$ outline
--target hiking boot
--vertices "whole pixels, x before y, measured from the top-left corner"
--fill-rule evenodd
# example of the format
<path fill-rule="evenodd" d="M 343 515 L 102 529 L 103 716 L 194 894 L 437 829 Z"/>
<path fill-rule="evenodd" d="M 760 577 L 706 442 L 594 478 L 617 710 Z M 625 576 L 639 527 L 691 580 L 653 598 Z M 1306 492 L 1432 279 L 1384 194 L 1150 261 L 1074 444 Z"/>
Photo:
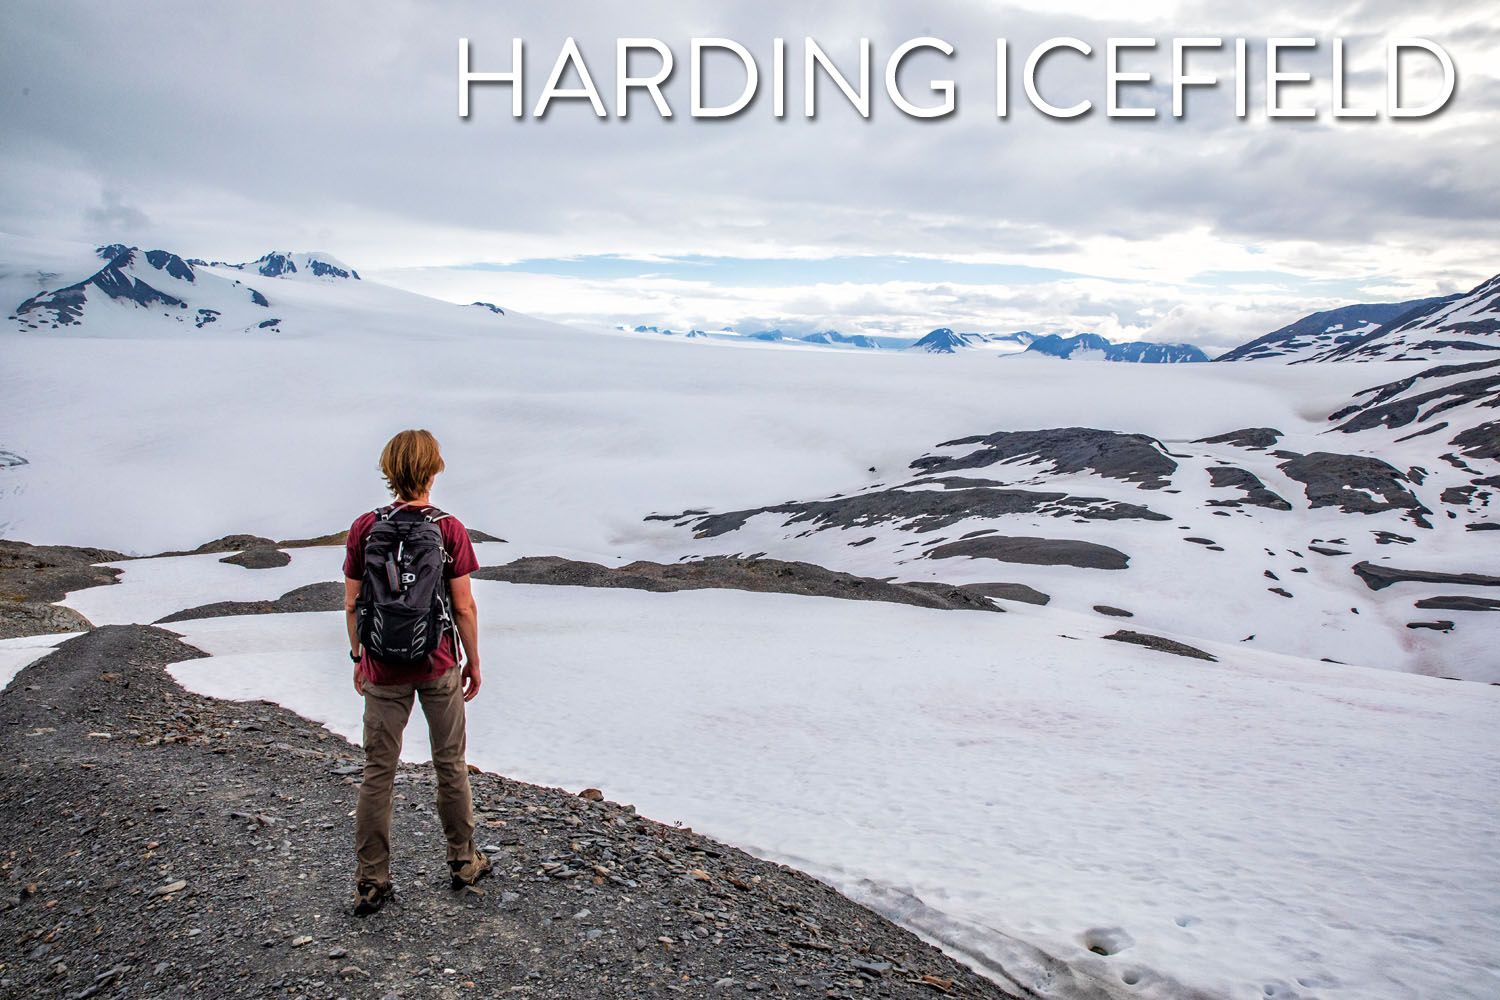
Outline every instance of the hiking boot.
<path fill-rule="evenodd" d="M 357 897 L 353 912 L 354 917 L 363 917 L 377 912 L 382 908 L 386 901 L 394 895 L 394 890 L 391 883 L 359 882 L 357 888 Z"/>
<path fill-rule="evenodd" d="M 457 890 L 474 885 L 490 873 L 492 867 L 489 858 L 481 851 L 476 850 L 471 861 L 450 861 L 451 888 Z"/>

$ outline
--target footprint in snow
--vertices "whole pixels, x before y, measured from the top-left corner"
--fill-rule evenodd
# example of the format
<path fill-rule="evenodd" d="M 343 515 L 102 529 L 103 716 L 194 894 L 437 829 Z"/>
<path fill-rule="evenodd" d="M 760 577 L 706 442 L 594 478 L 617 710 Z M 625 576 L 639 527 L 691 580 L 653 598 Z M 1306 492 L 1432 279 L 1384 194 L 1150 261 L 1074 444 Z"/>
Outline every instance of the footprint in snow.
<path fill-rule="evenodd" d="M 1135 942 L 1132 936 L 1122 928 L 1117 927 L 1090 928 L 1082 934 L 1082 941 L 1085 947 L 1093 953 L 1105 956 L 1115 955 L 1133 946 Z"/>

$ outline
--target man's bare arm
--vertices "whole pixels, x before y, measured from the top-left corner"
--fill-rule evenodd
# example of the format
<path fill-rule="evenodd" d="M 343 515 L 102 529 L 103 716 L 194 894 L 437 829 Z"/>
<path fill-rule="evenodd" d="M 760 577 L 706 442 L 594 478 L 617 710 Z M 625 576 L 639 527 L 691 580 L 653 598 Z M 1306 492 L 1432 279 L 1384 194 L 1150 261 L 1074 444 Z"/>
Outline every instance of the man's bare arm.
<path fill-rule="evenodd" d="M 470 577 L 466 575 L 452 580 L 450 584 L 453 612 L 460 640 L 466 659 L 462 675 L 464 686 L 464 701 L 470 701 L 478 694 L 481 684 L 481 679 L 477 621 L 477 607 L 472 594 Z"/>
<path fill-rule="evenodd" d="M 344 605 L 350 652 L 355 656 L 360 655 L 361 645 L 358 636 L 356 602 L 361 592 L 362 581 L 349 579 L 346 576 Z M 353 682 L 356 692 L 363 695 L 362 682 L 357 664 L 355 665 Z"/>

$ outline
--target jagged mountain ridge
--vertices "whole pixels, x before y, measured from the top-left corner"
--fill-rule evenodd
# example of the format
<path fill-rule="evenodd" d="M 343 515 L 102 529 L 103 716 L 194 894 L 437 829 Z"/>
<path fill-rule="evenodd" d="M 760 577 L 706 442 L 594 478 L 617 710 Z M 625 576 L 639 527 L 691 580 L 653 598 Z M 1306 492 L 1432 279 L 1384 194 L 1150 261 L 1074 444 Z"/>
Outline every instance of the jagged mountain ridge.
<path fill-rule="evenodd" d="M 1500 275 L 1494 276 L 1467 292 L 1391 303 L 1357 304 L 1316 312 L 1236 348 L 1214 359 L 1225 362 L 1269 360 L 1293 364 L 1312 362 L 1396 360 L 1411 361 L 1437 361 L 1500 356 Z"/>
<path fill-rule="evenodd" d="M 1322 351 L 1308 361 L 1430 361 L 1461 358 L 1500 358 L 1500 275 L 1495 275 L 1466 293 L 1432 301 L 1397 317 L 1375 329 Z"/>
<path fill-rule="evenodd" d="M 144 251 L 118 243 L 96 248 L 97 257 L 105 262 L 98 270 L 78 280 L 35 294 L 16 306 L 12 318 L 21 329 L 36 331 L 81 327 L 92 306 L 127 306 L 146 315 L 190 325 L 198 329 L 220 322 L 242 329 L 273 330 L 281 320 L 270 313 L 270 302 L 264 294 L 238 280 L 224 277 L 162 249 Z"/>

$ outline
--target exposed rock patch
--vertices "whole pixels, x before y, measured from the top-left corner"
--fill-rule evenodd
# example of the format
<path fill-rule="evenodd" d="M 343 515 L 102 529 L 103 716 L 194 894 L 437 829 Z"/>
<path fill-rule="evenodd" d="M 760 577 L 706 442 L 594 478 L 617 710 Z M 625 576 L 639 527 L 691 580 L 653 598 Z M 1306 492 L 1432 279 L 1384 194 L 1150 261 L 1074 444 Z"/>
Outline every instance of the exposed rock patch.
<path fill-rule="evenodd" d="M 1102 638 L 1141 646 L 1175 655 L 1203 660 L 1217 662 L 1217 657 L 1193 646 L 1171 639 L 1128 630 L 1120 630 Z"/>
<path fill-rule="evenodd" d="M 1417 600 L 1414 606 L 1419 609 L 1430 610 L 1470 611 L 1478 612 L 1491 611 L 1500 611 L 1500 599 L 1460 595 L 1462 596 L 1436 596 Z"/>
<path fill-rule="evenodd" d="M 724 589 L 890 602 L 928 608 L 1000 611 L 975 587 L 930 583 L 895 583 L 830 570 L 813 564 L 772 559 L 718 556 L 668 565 L 642 560 L 614 568 L 560 557 L 525 557 L 499 567 L 484 567 L 474 572 L 473 578 L 515 583 L 622 588 L 664 592 L 700 589 Z"/>
<path fill-rule="evenodd" d="M 1363 561 L 1352 566 L 1352 571 L 1362 579 L 1371 590 L 1380 590 L 1398 583 L 1411 582 L 1457 585 L 1486 586 L 1500 586 L 1500 577 L 1477 573 L 1455 573 L 1419 570 L 1409 570 Z"/>
<path fill-rule="evenodd" d="M 1100 520 L 1170 521 L 1169 517 L 1136 504 L 1038 490 L 967 487 L 955 489 L 913 489 L 895 488 L 818 501 L 792 502 L 772 506 L 693 517 L 684 514 L 685 523 L 692 523 L 696 538 L 717 537 L 741 528 L 752 518 L 766 513 L 783 516 L 783 528 L 806 523 L 815 530 L 865 528 L 886 524 L 921 533 L 938 530 L 969 519 L 991 519 L 1020 514 Z"/>
<path fill-rule="evenodd" d="M 343 609 L 343 584 L 338 582 L 322 582 L 299 587 L 274 600 L 262 601 L 228 601 L 216 602 L 176 612 L 159 620 L 156 624 L 163 624 L 208 618 L 244 615 L 338 611 Z"/>
<path fill-rule="evenodd" d="M 968 584 L 965 589 L 980 593 L 991 598 L 1041 606 L 1047 605 L 1051 599 L 1049 595 L 1024 584 L 1004 582 Z"/>
<path fill-rule="evenodd" d="M 979 447 L 961 456 L 923 456 L 910 464 L 926 475 L 981 468 L 999 463 L 1049 464 L 1054 472 L 1065 474 L 1091 471 L 1101 476 L 1131 482 L 1144 489 L 1159 489 L 1169 486 L 1177 465 L 1157 440 L 1145 435 L 1078 427 L 1026 431 L 1003 431 L 988 435 L 966 437 L 946 442 L 938 447 L 954 448 L 972 445 Z"/>
<path fill-rule="evenodd" d="M 1233 500 L 1216 499 L 1207 501 L 1207 505 L 1213 507 L 1238 508 L 1246 505 L 1263 507 L 1267 509 L 1287 511 L 1292 509 L 1291 504 L 1266 486 L 1258 477 L 1246 470 L 1231 466 L 1216 466 L 1208 468 L 1211 486 L 1216 489 L 1238 489 L 1242 496 Z"/>
<path fill-rule="evenodd" d="M 1036 565 L 1067 565 L 1090 569 L 1119 570 L 1128 568 L 1129 556 L 1109 546 L 1078 540 L 1012 536 L 990 535 L 938 545 L 925 554 L 929 558 L 938 559 L 960 557 L 983 558 L 1005 562 Z"/>
<path fill-rule="evenodd" d="M 1422 527 L 1431 527 L 1426 518 L 1432 512 L 1407 488 L 1408 476 L 1382 460 L 1370 456 L 1320 452 L 1304 455 L 1292 455 L 1278 467 L 1287 475 L 1303 484 L 1308 501 L 1312 507 L 1334 507 L 1347 513 L 1373 514 L 1393 510 L 1403 511 L 1410 520 Z"/>
<path fill-rule="evenodd" d="M 291 561 L 290 555 L 273 547 L 256 547 L 219 559 L 221 563 L 231 564 L 253 569 L 274 568 L 288 565 Z"/>
<path fill-rule="evenodd" d="M 1225 444 L 1250 450 L 1265 450 L 1274 446 L 1283 435 L 1278 429 L 1260 427 L 1258 428 L 1245 428 L 1210 437 L 1198 439 L 1193 443 L 1212 444 Z"/>
<path fill-rule="evenodd" d="M 87 630 L 93 627 L 82 614 L 51 603 L 62 599 L 71 591 L 115 583 L 120 570 L 94 564 L 124 560 L 123 554 L 111 550 L 65 546 L 37 546 L 11 540 L 0 540 L 0 638 Z"/>
<path fill-rule="evenodd" d="M 1361 391 L 1355 397 L 1370 396 L 1368 400 L 1350 405 L 1330 415 L 1329 420 L 1343 420 L 1334 429 L 1344 433 L 1353 433 L 1378 427 L 1394 428 L 1425 420 L 1456 407 L 1472 403 L 1489 403 L 1500 399 L 1500 360 L 1477 363 L 1435 366 L 1410 377 Z M 1445 379 L 1457 375 L 1470 375 L 1474 377 L 1415 392 L 1410 391 L 1430 382 Z"/>
<path fill-rule="evenodd" d="M 1460 449 L 1462 455 L 1470 458 L 1500 461 L 1500 421 L 1491 421 L 1471 426 L 1458 434 L 1449 442 Z"/>

